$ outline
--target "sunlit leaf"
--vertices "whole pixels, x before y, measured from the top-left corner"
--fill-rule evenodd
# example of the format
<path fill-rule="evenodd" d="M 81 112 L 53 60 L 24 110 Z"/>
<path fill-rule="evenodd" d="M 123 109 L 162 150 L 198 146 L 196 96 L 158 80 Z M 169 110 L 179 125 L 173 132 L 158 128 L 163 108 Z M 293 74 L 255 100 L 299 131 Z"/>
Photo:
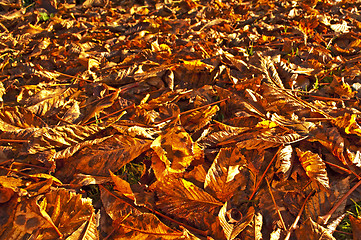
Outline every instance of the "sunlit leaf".
<path fill-rule="evenodd" d="M 124 201 L 114 195 L 111 195 L 107 190 L 102 190 L 102 201 L 105 207 L 106 211 L 109 215 L 114 221 L 113 228 L 116 230 L 114 234 L 117 239 L 127 239 L 131 238 L 138 239 L 182 239 L 183 233 L 177 230 L 172 229 L 163 223 L 154 215 L 150 213 L 142 213 L 133 207 L 129 204 L 125 204 Z"/>
<path fill-rule="evenodd" d="M 293 149 L 291 145 L 286 145 L 282 147 L 277 156 L 277 158 L 275 166 L 277 170 L 276 171 L 277 176 L 281 178 L 279 179 L 285 180 L 288 178 L 292 169 L 293 161 Z"/>
<path fill-rule="evenodd" d="M 2 131 L 6 131 L 20 129 L 29 128 L 33 128 L 38 127 L 36 128 L 46 127 L 46 125 L 43 120 L 38 117 L 28 110 L 18 107 L 6 107 L 1 109 L 0 113 L 1 129 Z"/>
<path fill-rule="evenodd" d="M 28 110 L 39 116 L 43 116 L 47 114 L 49 112 L 55 109 L 57 109 L 63 107 L 67 104 L 68 100 L 68 97 L 75 93 L 78 89 L 71 88 L 66 90 L 65 90 L 56 94 L 53 94 L 49 93 L 49 96 L 45 97 L 45 98 L 41 96 L 37 96 L 35 97 L 40 99 L 34 99 L 34 101 L 39 101 L 35 104 L 27 107 Z"/>
<path fill-rule="evenodd" d="M 149 149 L 152 141 L 134 138 L 126 135 L 116 135 L 111 138 L 106 138 L 95 145 L 87 145 L 82 148 L 74 155 L 64 160 L 66 165 L 57 172 L 57 176 L 61 179 L 65 179 L 70 180 L 74 173 L 79 173 L 105 176 L 109 176 L 109 170 L 115 172 L 138 156 L 143 152 Z"/>
<path fill-rule="evenodd" d="M 248 170 L 246 167 L 246 160 L 244 156 L 240 153 L 238 149 L 226 148 L 222 148 L 213 162 L 212 166 L 208 170 L 204 184 L 206 190 L 210 189 L 218 199 L 225 202 L 231 197 L 236 190 L 244 190 L 249 180 L 248 174 Z"/>
<path fill-rule="evenodd" d="M 134 196 L 129 183 L 122 179 L 116 175 L 114 174 L 110 171 L 110 174 L 113 181 L 115 185 L 115 189 L 117 190 L 127 197 L 134 200 Z"/>
<path fill-rule="evenodd" d="M 216 114 L 219 110 L 219 106 L 213 106 L 202 110 L 196 111 L 186 115 L 182 115 L 180 119 L 184 128 L 188 131 L 191 132 L 196 131 L 200 129 L 210 122 L 211 120 Z"/>
<path fill-rule="evenodd" d="M 105 127 L 100 127 L 96 125 L 83 126 L 79 125 L 68 125 L 66 126 L 60 126 L 52 128 L 48 127 L 45 128 L 35 129 L 34 132 L 29 139 L 31 141 L 27 147 L 28 153 L 32 154 L 36 153 L 40 151 L 44 151 L 52 148 L 61 147 L 67 147 L 72 146 L 84 140 L 88 137 L 98 132 Z"/>
<path fill-rule="evenodd" d="M 317 182 L 323 186 L 324 188 L 329 189 L 329 179 L 327 175 L 326 169 L 326 165 L 325 164 L 319 155 L 310 151 L 303 151 L 296 147 L 296 151 L 303 168 L 306 172 L 306 173 L 312 180 Z"/>
<path fill-rule="evenodd" d="M 78 237 L 71 239 L 83 239 L 84 236 L 89 235 L 94 239 L 98 239 L 98 232 L 95 226 L 96 225 L 94 211 L 92 207 L 90 199 L 82 199 L 81 196 L 63 189 L 58 189 L 45 194 L 42 198 L 38 198 L 33 197 L 29 199 L 22 199 L 15 211 L 14 222 L 13 226 L 3 233 L 2 237 L 9 239 L 22 237 L 28 234 L 36 234 L 43 239 L 55 239 L 61 237 L 61 236 L 68 237 L 73 234 Z M 78 231 L 80 227 L 83 230 L 77 234 L 74 233 Z M 86 229 L 83 227 L 87 225 Z"/>
<path fill-rule="evenodd" d="M 184 131 L 184 129 L 180 127 L 175 127 L 168 130 L 164 135 L 160 135 L 157 139 L 153 141 L 151 147 L 157 154 L 161 160 L 165 163 L 167 168 L 169 172 L 179 173 L 184 171 L 192 162 L 198 158 L 200 158 L 202 154 L 201 150 L 196 143 L 194 143 L 188 133 Z"/>
<path fill-rule="evenodd" d="M 156 192 L 158 199 L 156 203 L 157 207 L 166 213 L 176 217 L 184 219 L 201 229 L 205 229 L 215 221 L 215 214 L 223 204 L 202 189 L 196 186 L 192 183 L 183 179 L 168 178 L 155 183 L 151 186 L 152 190 Z"/>
<path fill-rule="evenodd" d="M 343 116 L 342 116 L 335 118 L 333 122 L 337 127 L 342 128 L 344 129 L 345 133 L 350 134 L 355 134 L 359 136 L 361 136 L 361 126 L 356 122 L 357 118 L 356 114 L 353 114 L 351 115 L 347 113 Z"/>

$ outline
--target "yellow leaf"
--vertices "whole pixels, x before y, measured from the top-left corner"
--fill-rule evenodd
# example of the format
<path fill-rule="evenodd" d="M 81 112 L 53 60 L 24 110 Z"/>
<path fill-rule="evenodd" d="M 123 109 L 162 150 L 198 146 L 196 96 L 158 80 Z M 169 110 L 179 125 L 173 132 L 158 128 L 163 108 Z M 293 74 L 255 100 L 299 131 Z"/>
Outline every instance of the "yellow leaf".
<path fill-rule="evenodd" d="M 258 123 L 257 123 L 256 127 L 267 128 L 273 128 L 277 126 L 278 125 L 274 122 L 269 120 L 264 120 L 260 122 Z"/>
<path fill-rule="evenodd" d="M 122 179 L 116 175 L 112 173 L 113 172 L 109 170 L 111 177 L 115 185 L 115 189 L 116 189 L 122 193 L 125 196 L 133 200 L 134 200 L 134 196 L 129 183 L 126 181 Z"/>
<path fill-rule="evenodd" d="M 179 173 L 185 171 L 186 168 L 190 166 L 191 162 L 201 157 L 202 152 L 196 142 L 195 144 L 189 135 L 182 127 L 177 126 L 172 128 L 165 134 L 160 136 L 152 143 L 151 148 L 156 152 L 159 157 L 165 164 L 169 172 L 174 173 Z"/>
<path fill-rule="evenodd" d="M 303 151 L 296 147 L 296 151 L 302 166 L 306 173 L 311 179 L 312 180 L 317 182 L 321 184 L 324 188 L 329 189 L 329 179 L 327 175 L 326 169 L 326 165 L 325 164 L 319 155 L 311 152 L 312 151 Z"/>
<path fill-rule="evenodd" d="M 211 65 L 208 65 L 208 64 L 201 62 L 203 61 L 197 60 L 189 61 L 183 60 L 183 66 L 189 71 L 199 71 L 208 70 L 210 71 L 214 69 L 215 68 Z"/>

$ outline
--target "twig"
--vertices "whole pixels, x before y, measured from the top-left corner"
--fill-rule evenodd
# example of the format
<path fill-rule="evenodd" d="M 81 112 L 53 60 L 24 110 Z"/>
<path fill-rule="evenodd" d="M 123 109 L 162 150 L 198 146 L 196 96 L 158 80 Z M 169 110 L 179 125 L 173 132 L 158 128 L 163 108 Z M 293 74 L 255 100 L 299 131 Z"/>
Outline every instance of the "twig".
<path fill-rule="evenodd" d="M 55 70 L 51 70 L 51 71 L 49 70 L 45 70 L 47 71 L 56 73 L 57 74 L 67 77 L 77 79 L 75 80 L 79 80 L 87 82 L 93 83 L 93 81 L 85 79 L 84 79 L 74 76 L 59 72 Z"/>
<path fill-rule="evenodd" d="M 15 143 L 26 143 L 30 141 L 28 140 L 22 140 L 8 139 L 0 139 L 0 142 L 4 142 Z"/>
<path fill-rule="evenodd" d="M 313 95 L 307 94 L 306 94 L 302 96 L 314 98 L 321 100 L 339 101 L 358 101 L 355 99 L 348 99 L 336 98 L 326 97 Z"/>
<path fill-rule="evenodd" d="M 97 119 L 98 120 L 94 120 L 86 123 L 83 125 L 88 125 L 100 120 L 105 119 L 103 118 L 107 118 L 116 114 L 120 112 L 122 112 L 128 109 L 136 107 L 135 106 L 135 104 L 133 104 L 131 105 L 121 109 L 109 114 Z"/>
<path fill-rule="evenodd" d="M 277 151 L 272 159 L 268 165 L 266 169 L 262 175 L 261 178 L 257 184 L 254 190 L 249 198 L 249 201 L 251 201 L 258 189 L 262 182 L 263 178 L 264 178 L 266 173 L 276 158 L 277 154 L 280 152 L 281 148 L 280 146 L 278 150 L 279 151 Z"/>
<path fill-rule="evenodd" d="M 296 218 L 293 224 L 292 225 L 289 229 L 285 238 L 285 240 L 289 240 L 290 237 L 293 230 L 296 229 L 296 225 L 297 225 L 300 218 L 307 202 L 310 197 L 314 192 L 315 191 L 311 191 L 307 197 L 306 198 Z"/>
<path fill-rule="evenodd" d="M 358 187 L 361 185 L 361 179 L 357 184 L 352 187 L 343 197 L 339 200 L 327 214 L 323 216 L 319 216 L 318 219 L 322 224 L 327 224 L 327 223 L 331 216 L 342 203 L 342 202 L 346 200 L 351 193 Z"/>
<path fill-rule="evenodd" d="M 303 121 L 312 122 L 327 121 L 334 120 L 330 118 L 302 118 L 301 120 Z"/>
<path fill-rule="evenodd" d="M 0 166 L 0 169 L 4 169 L 4 170 L 16 173 L 27 177 L 33 180 L 33 181 L 37 182 L 39 181 L 37 177 L 33 177 L 25 173 L 21 172 L 17 170 L 15 170 L 8 168 Z"/>
<path fill-rule="evenodd" d="M 230 99 L 231 98 L 225 98 L 227 99 L 220 100 L 206 105 L 202 106 L 186 111 L 179 114 L 180 116 L 183 115 L 188 114 L 195 111 L 205 108 L 209 107 L 210 106 L 216 105 L 216 104 L 224 102 Z M 173 119 L 175 117 L 173 116 L 172 116 L 154 123 L 156 125 Z"/>
<path fill-rule="evenodd" d="M 324 160 L 323 161 L 323 162 L 331 166 L 336 168 L 349 174 L 353 173 L 352 172 L 352 171 L 349 170 L 338 165 L 328 162 Z"/>
<path fill-rule="evenodd" d="M 129 213 L 121 219 L 119 224 L 117 224 L 118 226 L 117 227 L 119 228 L 121 224 L 125 219 L 129 217 L 131 213 Z M 113 230 L 102 240 L 105 240 L 109 239 L 111 235 L 115 232 L 116 228 L 111 229 Z"/>
<path fill-rule="evenodd" d="M 275 200 L 274 196 L 272 192 L 271 187 L 268 180 L 267 181 L 267 177 L 266 180 L 270 194 L 274 205 L 276 209 L 276 211 L 278 215 L 281 222 L 282 226 L 284 229 L 285 230 L 287 230 L 286 226 L 282 217 L 281 213 Z"/>

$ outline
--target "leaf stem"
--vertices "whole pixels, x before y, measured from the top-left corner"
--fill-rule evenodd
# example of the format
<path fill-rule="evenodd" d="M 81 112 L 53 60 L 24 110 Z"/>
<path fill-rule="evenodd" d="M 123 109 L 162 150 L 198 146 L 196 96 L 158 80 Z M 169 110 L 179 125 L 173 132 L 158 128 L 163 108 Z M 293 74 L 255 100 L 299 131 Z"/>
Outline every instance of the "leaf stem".
<path fill-rule="evenodd" d="M 186 111 L 179 114 L 180 116 L 183 115 L 188 114 L 195 111 L 205 108 L 209 107 L 210 106 L 216 105 L 216 104 L 224 102 L 230 99 L 229 97 L 224 99 L 202 106 L 192 109 Z M 169 117 L 165 119 L 159 121 L 153 124 L 155 124 L 156 125 L 170 120 L 174 118 L 174 116 L 170 117 Z"/>

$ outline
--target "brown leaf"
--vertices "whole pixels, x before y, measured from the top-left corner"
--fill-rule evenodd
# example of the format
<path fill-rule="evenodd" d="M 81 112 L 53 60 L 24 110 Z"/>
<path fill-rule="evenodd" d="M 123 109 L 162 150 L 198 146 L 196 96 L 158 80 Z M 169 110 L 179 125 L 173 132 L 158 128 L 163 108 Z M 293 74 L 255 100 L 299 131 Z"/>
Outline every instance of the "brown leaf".
<path fill-rule="evenodd" d="M 300 228 L 295 231 L 296 233 L 297 239 L 301 240 L 305 238 L 306 235 L 308 240 L 317 240 L 321 239 L 326 240 L 335 240 L 335 239 L 332 235 L 327 229 L 315 222 L 310 218 L 308 218 L 300 227 Z"/>
<path fill-rule="evenodd" d="M 150 148 L 151 141 L 134 138 L 126 135 L 116 135 L 112 137 L 104 139 L 95 145 L 85 146 L 72 156 L 64 160 L 65 166 L 57 172 L 57 176 L 61 179 L 66 179 L 68 182 L 72 177 L 74 173 L 79 173 L 95 175 L 108 176 L 110 171 L 114 172 L 118 170 L 123 166 L 131 161 L 142 153 Z"/>
<path fill-rule="evenodd" d="M 68 237 L 72 234 L 75 234 L 81 227 L 83 231 L 77 235 L 79 236 L 73 239 L 81 239 L 86 235 L 90 235 L 94 239 L 98 239 L 98 233 L 95 224 L 94 209 L 92 208 L 90 199 L 81 199 L 81 196 L 74 193 L 71 193 L 64 189 L 60 189 L 49 192 L 41 197 L 27 199 L 23 198 L 16 208 L 11 210 L 15 211 L 14 224 L 4 232 L 2 236 L 8 239 L 12 237 L 18 238 L 27 234 L 33 234 L 43 239 L 53 239 L 58 238 L 61 236 Z M 86 230 L 82 227 L 85 222 L 88 226 Z"/>
<path fill-rule="evenodd" d="M 294 159 L 293 153 L 293 149 L 291 145 L 284 145 L 277 155 L 277 158 L 275 166 L 277 170 L 276 171 L 277 176 L 282 180 L 286 180 L 289 176 L 291 172 L 293 164 L 293 157 Z"/>
<path fill-rule="evenodd" d="M 46 123 L 40 118 L 35 115 L 31 112 L 30 111 L 20 107 L 3 107 L 0 112 L 1 130 L 4 131 L 9 131 L 18 129 L 33 128 L 37 128 L 46 127 Z"/>
<path fill-rule="evenodd" d="M 182 115 L 180 119 L 183 126 L 185 130 L 190 132 L 194 132 L 202 128 L 209 123 L 219 110 L 219 108 L 216 104 L 215 106 L 209 106 L 208 108 L 192 112 L 191 113 L 186 115 Z"/>
<path fill-rule="evenodd" d="M 157 207 L 166 213 L 185 220 L 191 223 L 198 228 L 206 230 L 210 225 L 214 223 L 215 219 L 214 215 L 223 204 L 202 189 L 196 186 L 192 183 L 183 179 L 168 178 L 162 181 L 158 181 L 151 186 L 151 189 L 156 192 L 158 199 L 156 203 Z"/>
<path fill-rule="evenodd" d="M 339 179 L 331 181 L 330 186 L 330 192 L 322 191 L 317 192 L 312 196 L 310 197 L 306 204 L 305 209 L 305 216 L 313 218 L 311 219 L 316 219 L 320 216 L 326 215 L 337 202 L 349 191 L 350 187 L 349 178 Z M 346 205 L 346 201 L 344 201 L 336 210 L 331 216 L 332 220 L 337 217 L 344 213 Z"/>
<path fill-rule="evenodd" d="M 262 232 L 261 233 L 263 222 L 263 218 L 261 214 L 260 213 L 256 213 L 250 224 L 241 232 L 241 238 L 247 240 L 259 240 L 263 239 Z"/>
<path fill-rule="evenodd" d="M 345 115 L 344 116 L 340 116 L 334 119 L 333 122 L 337 127 L 344 129 L 345 133 L 348 134 L 355 134 L 359 136 L 361 136 L 361 127 L 358 123 L 356 114 L 351 114 L 345 113 Z"/>
<path fill-rule="evenodd" d="M 140 239 L 155 239 L 159 238 L 166 239 L 182 239 L 183 233 L 177 230 L 172 229 L 163 223 L 154 215 L 150 213 L 142 213 L 133 207 L 131 207 L 131 204 L 124 204 L 124 200 L 122 200 L 114 195 L 112 195 L 106 190 L 102 190 L 101 195 L 102 201 L 105 207 L 106 211 L 109 215 L 114 221 L 113 227 L 116 231 L 114 235 L 117 239 L 127 239 L 131 238 Z"/>
<path fill-rule="evenodd" d="M 133 200 L 134 200 L 134 195 L 131 188 L 129 183 L 117 176 L 110 171 L 110 174 L 113 181 L 115 185 L 115 189 L 122 193 L 125 196 Z"/>
<path fill-rule="evenodd" d="M 60 126 L 51 128 L 47 127 L 36 129 L 34 129 L 34 133 L 31 135 L 29 144 L 27 147 L 27 153 L 34 154 L 40 151 L 44 151 L 49 149 L 63 147 L 67 147 L 72 146 L 82 141 L 98 132 L 105 128 L 95 125 L 84 126 L 78 125 L 69 125 L 65 126 Z"/>
<path fill-rule="evenodd" d="M 354 240 L 360 240 L 361 238 L 361 220 L 358 216 L 358 218 L 354 217 L 351 215 L 349 215 L 349 217 L 351 224 L 352 229 L 353 237 Z"/>

